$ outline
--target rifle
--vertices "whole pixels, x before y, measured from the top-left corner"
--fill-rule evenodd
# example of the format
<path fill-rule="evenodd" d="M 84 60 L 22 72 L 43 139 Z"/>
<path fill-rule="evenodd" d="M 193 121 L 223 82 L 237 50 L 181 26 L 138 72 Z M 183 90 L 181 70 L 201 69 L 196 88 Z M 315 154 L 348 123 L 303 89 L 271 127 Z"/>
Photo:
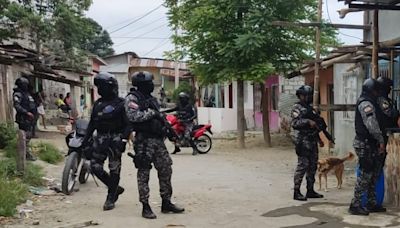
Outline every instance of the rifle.
<path fill-rule="evenodd" d="M 159 119 L 162 123 L 165 128 L 166 134 L 166 135 L 170 141 L 176 141 L 176 140 L 178 137 L 175 131 L 172 127 L 171 125 L 166 118 L 164 112 L 160 112 L 159 109 L 159 107 L 153 102 L 157 102 L 158 101 L 152 98 L 151 98 L 146 100 L 146 106 L 148 106 L 148 108 L 152 109 L 159 114 L 160 118 Z"/>
<path fill-rule="evenodd" d="M 315 121 L 317 126 L 316 128 L 318 131 L 319 132 L 323 132 L 323 133 L 328 140 L 334 144 L 335 144 L 334 138 L 333 137 L 327 130 L 327 125 L 325 121 L 319 114 L 314 114 L 316 113 L 312 112 L 313 114 L 311 118 L 311 119 Z"/>

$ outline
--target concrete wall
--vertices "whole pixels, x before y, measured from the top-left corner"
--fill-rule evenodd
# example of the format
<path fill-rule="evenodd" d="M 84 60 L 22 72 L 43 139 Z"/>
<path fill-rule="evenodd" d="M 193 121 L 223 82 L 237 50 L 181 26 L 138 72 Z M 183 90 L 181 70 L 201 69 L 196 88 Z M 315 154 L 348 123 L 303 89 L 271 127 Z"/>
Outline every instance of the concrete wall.
<path fill-rule="evenodd" d="M 360 94 L 363 80 L 363 72 L 359 69 L 353 72 L 347 72 L 347 70 L 352 64 L 334 64 L 334 82 L 335 104 L 355 104 L 357 99 Z M 334 136 L 336 140 L 335 150 L 339 155 L 343 155 L 350 151 L 354 150 L 352 146 L 353 140 L 355 135 L 354 124 L 354 118 L 355 112 L 354 111 L 350 112 L 334 112 L 335 126 L 335 134 Z"/>
<path fill-rule="evenodd" d="M 400 20 L 400 11 L 399 11 L 380 10 L 382 11 L 379 11 L 379 34 L 380 42 L 398 38 L 400 37 L 400 27 L 398 24 Z M 368 33 L 368 40 L 372 41 L 372 31 Z M 370 12 L 370 23 L 372 23 L 373 16 L 373 12 L 371 10 Z"/>

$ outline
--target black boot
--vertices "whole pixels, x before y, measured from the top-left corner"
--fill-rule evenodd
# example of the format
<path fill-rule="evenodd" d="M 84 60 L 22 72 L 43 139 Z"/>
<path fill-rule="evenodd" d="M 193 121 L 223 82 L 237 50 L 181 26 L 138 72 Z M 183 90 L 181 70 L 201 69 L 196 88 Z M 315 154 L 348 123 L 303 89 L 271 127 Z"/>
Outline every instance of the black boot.
<path fill-rule="evenodd" d="M 126 189 L 122 188 L 124 187 L 118 186 L 117 191 L 115 198 L 114 203 L 117 202 L 117 201 L 119 197 L 119 195 L 121 195 L 124 191 Z"/>
<path fill-rule="evenodd" d="M 115 208 L 115 193 L 113 193 L 109 191 L 108 195 L 107 196 L 106 200 L 103 206 L 103 209 L 104 211 L 111 210 Z"/>
<path fill-rule="evenodd" d="M 149 204 L 147 203 L 143 203 L 142 217 L 149 219 L 156 219 L 157 217 L 153 212 Z"/>
<path fill-rule="evenodd" d="M 313 187 L 309 188 L 308 189 L 306 195 L 307 198 L 321 198 L 325 197 L 323 195 L 318 193 L 314 191 Z"/>
<path fill-rule="evenodd" d="M 367 210 L 372 213 L 376 213 L 385 212 L 387 211 L 387 209 L 381 206 L 376 205 L 374 206 L 367 206 Z"/>
<path fill-rule="evenodd" d="M 170 202 L 172 201 L 168 200 L 163 200 L 162 203 L 161 212 L 164 213 L 180 213 L 184 212 L 184 208 L 177 207 L 177 206 Z"/>
<path fill-rule="evenodd" d="M 369 211 L 364 208 L 360 206 L 358 207 L 350 206 L 348 211 L 350 211 L 348 212 L 353 215 L 357 215 L 368 216 L 369 215 Z"/>
<path fill-rule="evenodd" d="M 26 160 L 31 161 L 36 161 L 37 159 L 31 152 L 27 151 L 26 154 Z"/>
<path fill-rule="evenodd" d="M 175 146 L 174 152 L 171 154 L 175 154 L 182 151 L 181 150 L 179 147 L 179 146 Z"/>
<path fill-rule="evenodd" d="M 193 151 L 192 155 L 194 156 L 198 154 L 198 151 L 196 146 L 193 140 L 190 140 L 190 144 L 193 149 Z"/>
<path fill-rule="evenodd" d="M 114 207 L 115 209 L 115 202 L 116 202 L 118 198 L 117 195 L 119 180 L 120 179 L 119 175 L 111 173 L 109 177 L 108 189 L 108 193 L 106 201 L 103 207 L 104 210 L 112 210 Z M 123 192 L 124 189 L 121 189 L 119 190 Z"/>
<path fill-rule="evenodd" d="M 294 195 L 293 199 L 295 200 L 302 201 L 307 201 L 307 198 L 302 195 L 300 191 L 301 190 L 294 190 Z"/>

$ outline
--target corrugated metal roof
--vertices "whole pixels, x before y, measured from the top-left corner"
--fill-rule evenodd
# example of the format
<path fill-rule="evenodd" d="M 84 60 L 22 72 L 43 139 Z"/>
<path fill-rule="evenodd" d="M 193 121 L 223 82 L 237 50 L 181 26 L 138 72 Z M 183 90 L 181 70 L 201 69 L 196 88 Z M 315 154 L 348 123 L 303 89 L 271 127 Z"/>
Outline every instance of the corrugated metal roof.
<path fill-rule="evenodd" d="M 151 67 L 165 69 L 174 69 L 175 67 L 175 62 L 170 60 L 161 59 L 143 58 L 133 58 L 131 61 L 131 67 Z M 179 69 L 182 70 L 189 70 L 186 62 L 179 62 Z"/>
<path fill-rule="evenodd" d="M 129 65 L 125 63 L 123 64 L 112 64 L 104 66 L 100 66 L 100 70 L 112 73 L 127 73 L 129 68 Z"/>

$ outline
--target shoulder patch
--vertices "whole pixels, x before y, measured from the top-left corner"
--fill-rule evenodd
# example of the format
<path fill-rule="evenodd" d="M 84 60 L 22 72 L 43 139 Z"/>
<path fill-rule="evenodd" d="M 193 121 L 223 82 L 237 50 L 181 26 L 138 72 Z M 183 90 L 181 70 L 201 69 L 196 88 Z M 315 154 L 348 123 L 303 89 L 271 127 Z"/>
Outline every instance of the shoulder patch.
<path fill-rule="evenodd" d="M 19 96 L 14 95 L 14 101 L 16 102 L 20 102 L 20 100 Z"/>
<path fill-rule="evenodd" d="M 386 110 L 387 109 L 391 106 L 390 105 L 388 101 L 386 100 L 384 100 L 381 105 L 382 105 L 382 109 Z"/>
<path fill-rule="evenodd" d="M 300 113 L 300 110 L 296 109 L 295 108 L 292 112 L 292 117 L 295 118 L 299 117 Z"/>
<path fill-rule="evenodd" d="M 363 111 L 368 114 L 373 112 L 373 107 L 369 105 L 365 106 L 367 107 L 364 107 Z"/>
<path fill-rule="evenodd" d="M 128 103 L 128 107 L 136 110 L 137 108 L 138 110 L 139 106 L 136 102 L 131 101 Z"/>

